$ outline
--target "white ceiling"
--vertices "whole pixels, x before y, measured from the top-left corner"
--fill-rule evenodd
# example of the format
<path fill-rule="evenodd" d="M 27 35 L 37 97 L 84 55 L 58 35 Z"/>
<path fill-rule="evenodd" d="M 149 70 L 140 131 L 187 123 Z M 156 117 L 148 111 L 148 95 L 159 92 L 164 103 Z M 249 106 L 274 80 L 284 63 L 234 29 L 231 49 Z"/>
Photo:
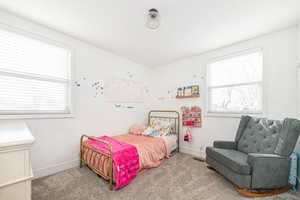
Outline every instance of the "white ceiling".
<path fill-rule="evenodd" d="M 93 44 L 103 49 L 128 58 L 138 63 L 150 66 L 155 66 L 164 64 L 180 58 L 197 54 L 223 46 L 296 24 L 300 18 L 300 0 L 31 0 L 30 0 L 0 0 L 0 8 L 45 25 Z M 155 31 L 145 28 L 145 15 L 148 9 L 155 7 L 160 11 L 161 19 L 161 27 Z"/>

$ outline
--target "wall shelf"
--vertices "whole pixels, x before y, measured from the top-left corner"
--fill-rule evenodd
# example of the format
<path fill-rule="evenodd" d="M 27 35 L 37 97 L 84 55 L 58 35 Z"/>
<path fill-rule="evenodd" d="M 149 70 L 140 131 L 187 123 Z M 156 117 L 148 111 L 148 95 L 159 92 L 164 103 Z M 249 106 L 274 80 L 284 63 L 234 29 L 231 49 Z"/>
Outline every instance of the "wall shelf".
<path fill-rule="evenodd" d="M 195 95 L 191 96 L 177 96 L 175 97 L 181 99 L 184 98 L 197 98 L 201 96 L 199 95 Z"/>

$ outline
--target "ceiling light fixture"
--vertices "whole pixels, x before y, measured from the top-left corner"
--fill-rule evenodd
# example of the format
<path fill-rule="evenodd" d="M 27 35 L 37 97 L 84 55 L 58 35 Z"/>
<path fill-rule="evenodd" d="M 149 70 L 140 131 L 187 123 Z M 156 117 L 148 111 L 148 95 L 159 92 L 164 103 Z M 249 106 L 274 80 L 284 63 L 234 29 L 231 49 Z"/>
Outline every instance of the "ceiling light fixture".
<path fill-rule="evenodd" d="M 160 15 L 157 9 L 153 8 L 149 10 L 147 16 L 146 22 L 146 26 L 150 29 L 154 30 L 158 28 L 160 25 Z"/>

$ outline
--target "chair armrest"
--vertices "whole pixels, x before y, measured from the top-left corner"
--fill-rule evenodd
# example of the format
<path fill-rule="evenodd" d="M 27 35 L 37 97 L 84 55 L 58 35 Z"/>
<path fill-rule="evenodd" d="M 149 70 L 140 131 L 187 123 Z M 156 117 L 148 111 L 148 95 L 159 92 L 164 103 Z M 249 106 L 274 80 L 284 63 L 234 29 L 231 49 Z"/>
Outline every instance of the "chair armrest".
<path fill-rule="evenodd" d="M 278 188 L 286 186 L 288 184 L 288 180 L 290 167 L 290 158 L 274 154 L 265 154 L 249 153 L 248 156 L 247 160 L 248 164 L 252 167 L 252 188 Z"/>
<path fill-rule="evenodd" d="M 213 147 L 214 146 L 216 148 L 231 149 L 236 150 L 237 148 L 237 143 L 232 141 L 214 141 Z"/>

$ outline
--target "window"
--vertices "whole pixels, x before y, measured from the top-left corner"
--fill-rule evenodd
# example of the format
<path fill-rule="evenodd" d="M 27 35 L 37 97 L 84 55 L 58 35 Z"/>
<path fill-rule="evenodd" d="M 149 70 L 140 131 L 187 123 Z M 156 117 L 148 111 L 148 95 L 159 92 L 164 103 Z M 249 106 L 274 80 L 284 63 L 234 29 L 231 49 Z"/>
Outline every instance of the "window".
<path fill-rule="evenodd" d="M 71 65 L 71 52 L 68 50 L 59 46 L 31 38 L 15 32 L 0 29 L 0 114 L 31 114 L 40 113 L 44 114 L 51 113 L 62 113 L 66 114 L 70 113 L 70 92 L 69 92 Z"/>
<path fill-rule="evenodd" d="M 262 87 L 263 75 L 263 56 L 261 50 L 256 50 L 233 56 L 231 56 L 211 62 L 208 66 L 207 70 L 208 102 L 208 106 L 207 113 L 217 113 L 248 114 L 257 114 L 262 113 L 263 109 Z"/>

